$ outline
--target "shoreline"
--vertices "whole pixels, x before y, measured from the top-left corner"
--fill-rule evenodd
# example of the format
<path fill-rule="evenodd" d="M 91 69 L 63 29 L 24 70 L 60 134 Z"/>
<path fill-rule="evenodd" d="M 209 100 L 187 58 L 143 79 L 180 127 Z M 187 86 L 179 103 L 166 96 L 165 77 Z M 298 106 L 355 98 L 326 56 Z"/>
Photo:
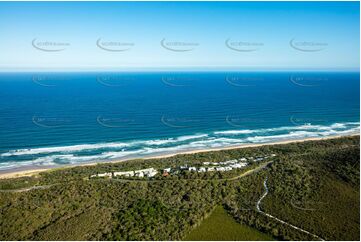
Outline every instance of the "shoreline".
<path fill-rule="evenodd" d="M 354 134 L 342 135 L 329 136 L 325 137 L 315 137 L 298 139 L 277 141 L 273 142 L 254 144 L 245 144 L 223 147 L 218 148 L 200 149 L 195 149 L 191 150 L 168 153 L 163 154 L 138 157 L 127 158 L 110 161 L 101 161 L 85 163 L 77 164 L 62 166 L 56 166 L 39 168 L 29 167 L 23 167 L 0 171 L 0 179 L 6 179 L 24 177 L 36 175 L 42 172 L 54 170 L 59 169 L 67 169 L 82 166 L 94 166 L 98 164 L 105 163 L 116 163 L 128 161 L 133 160 L 145 160 L 167 158 L 179 155 L 192 154 L 209 152 L 227 150 L 247 148 L 275 145 L 279 145 L 293 143 L 300 143 L 308 141 L 313 141 L 334 139 L 338 138 L 347 137 L 360 136 L 359 132 Z"/>

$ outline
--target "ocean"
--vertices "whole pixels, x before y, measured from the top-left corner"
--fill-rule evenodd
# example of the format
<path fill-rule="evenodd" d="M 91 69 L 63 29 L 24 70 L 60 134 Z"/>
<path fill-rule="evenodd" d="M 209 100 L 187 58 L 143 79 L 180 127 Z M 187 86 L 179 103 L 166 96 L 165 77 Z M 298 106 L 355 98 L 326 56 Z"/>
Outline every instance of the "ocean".
<path fill-rule="evenodd" d="M 199 149 L 218 148 L 246 144 L 254 144 L 315 137 L 323 137 L 355 133 L 360 131 L 360 81 L 359 72 L 161 72 L 93 73 L 0 73 L 0 171 L 30 167 L 49 167 L 100 161 L 110 161 L 120 159 L 143 157 Z"/>

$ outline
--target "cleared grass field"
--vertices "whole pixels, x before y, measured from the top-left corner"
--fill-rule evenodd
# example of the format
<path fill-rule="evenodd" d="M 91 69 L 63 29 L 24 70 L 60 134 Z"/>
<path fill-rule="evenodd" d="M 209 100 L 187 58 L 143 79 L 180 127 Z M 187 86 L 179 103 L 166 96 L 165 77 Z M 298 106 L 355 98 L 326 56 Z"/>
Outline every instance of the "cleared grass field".
<path fill-rule="evenodd" d="M 238 223 L 224 210 L 222 206 L 218 206 L 212 213 L 211 215 L 202 222 L 200 226 L 196 227 L 190 234 L 185 237 L 184 241 L 235 241 L 258 240 L 274 240 L 271 236 L 260 232 L 250 227 Z"/>

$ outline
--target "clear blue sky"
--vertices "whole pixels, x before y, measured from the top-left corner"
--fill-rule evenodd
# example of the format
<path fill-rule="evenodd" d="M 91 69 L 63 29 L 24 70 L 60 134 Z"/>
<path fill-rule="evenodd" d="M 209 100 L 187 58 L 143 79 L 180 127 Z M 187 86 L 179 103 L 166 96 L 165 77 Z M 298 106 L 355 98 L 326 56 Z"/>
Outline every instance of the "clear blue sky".
<path fill-rule="evenodd" d="M 179 68 L 190 69 L 235 69 L 239 70 L 262 69 L 300 69 L 304 70 L 315 69 L 359 69 L 359 2 L 353 2 L 166 2 L 9 2 L 0 2 L 0 70 L 104 70 L 165 69 Z M 66 44 L 65 50 L 53 52 L 38 50 L 31 44 L 35 38 L 34 44 L 39 47 L 44 42 Z M 109 47 L 109 42 L 131 44 L 129 50 L 120 52 L 106 51 L 97 46 L 96 41 L 100 38 L 100 46 Z M 172 51 L 165 48 L 160 43 L 162 39 L 173 49 L 188 49 L 190 43 L 194 45 L 191 51 Z M 254 51 L 235 51 L 225 45 L 227 39 L 229 44 L 237 49 Z M 172 42 L 186 43 L 186 47 L 172 46 Z M 45 49 L 53 48 L 45 45 Z"/>

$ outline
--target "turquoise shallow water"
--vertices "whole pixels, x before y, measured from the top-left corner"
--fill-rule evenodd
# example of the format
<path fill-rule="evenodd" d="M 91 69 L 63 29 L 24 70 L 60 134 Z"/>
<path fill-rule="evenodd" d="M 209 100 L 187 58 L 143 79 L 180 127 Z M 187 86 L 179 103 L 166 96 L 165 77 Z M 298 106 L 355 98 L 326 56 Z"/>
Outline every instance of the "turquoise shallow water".
<path fill-rule="evenodd" d="M 110 160 L 195 149 L 215 148 L 250 143 L 263 143 L 284 140 L 337 135 L 345 135 L 359 131 L 360 99 L 359 73 L 303 72 L 294 73 L 280 72 L 233 72 L 229 73 L 217 72 L 188 72 L 176 73 L 161 72 L 151 73 L 0 73 L 0 170 L 19 168 L 27 166 L 46 166 L 74 164 L 102 160 Z"/>

